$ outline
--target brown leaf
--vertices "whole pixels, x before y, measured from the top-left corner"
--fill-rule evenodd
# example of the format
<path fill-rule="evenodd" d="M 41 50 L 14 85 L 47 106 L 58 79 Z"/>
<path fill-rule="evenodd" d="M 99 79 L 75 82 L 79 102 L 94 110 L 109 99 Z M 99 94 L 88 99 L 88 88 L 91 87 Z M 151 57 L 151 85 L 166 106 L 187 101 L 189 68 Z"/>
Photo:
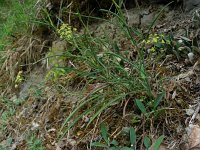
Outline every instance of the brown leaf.
<path fill-rule="evenodd" d="M 189 136 L 189 140 L 188 138 L 189 144 L 190 149 L 195 147 L 196 148 L 200 148 L 200 127 L 198 126 L 193 126 L 193 128 L 191 130 L 191 134 Z"/>

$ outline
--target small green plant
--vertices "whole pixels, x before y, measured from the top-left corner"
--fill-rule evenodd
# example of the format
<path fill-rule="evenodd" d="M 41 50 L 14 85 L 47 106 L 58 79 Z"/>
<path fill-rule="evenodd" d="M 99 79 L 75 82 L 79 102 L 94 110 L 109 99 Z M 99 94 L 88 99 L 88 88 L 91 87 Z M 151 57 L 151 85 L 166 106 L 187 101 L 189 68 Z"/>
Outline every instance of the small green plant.
<path fill-rule="evenodd" d="M 105 148 L 111 150 L 136 150 L 137 148 L 137 138 L 136 133 L 133 127 L 129 128 L 130 142 L 130 146 L 128 147 L 122 147 L 118 146 L 121 145 L 115 140 L 110 140 L 108 132 L 108 129 L 105 124 L 101 124 L 101 135 L 103 139 L 103 141 L 101 142 L 92 142 L 91 145 L 92 147 L 96 147 Z M 145 136 L 143 142 L 144 146 L 146 150 L 150 149 L 151 146 L 153 149 L 154 150 L 158 150 L 164 138 L 164 136 L 160 136 L 153 144 L 151 140 L 148 136 Z"/>
<path fill-rule="evenodd" d="M 0 114 L 1 114 L 0 119 L 0 133 L 4 133 L 4 131 L 6 131 L 7 126 L 8 122 L 13 115 L 15 115 L 16 111 L 16 107 L 24 101 L 20 99 L 18 99 L 15 95 L 13 98 L 9 99 L 4 97 L 0 97 L 0 103 L 3 107 L 3 109 L 1 109 Z"/>
<path fill-rule="evenodd" d="M 15 109 L 16 103 L 15 102 L 17 101 L 14 101 L 4 98 L 1 99 L 1 103 L 4 107 L 5 105 L 5 108 L 1 115 L 1 118 L 0 119 L 2 124 L 6 123 L 11 116 L 15 114 Z"/>
<path fill-rule="evenodd" d="M 23 3 L 19 1 L 15 1 L 10 0 L 6 1 L 1 1 L 2 4 L 0 4 L 0 51 L 2 51 L 8 44 L 12 42 L 13 37 L 17 37 L 23 33 L 25 33 L 28 29 L 30 26 L 30 24 L 34 22 L 35 12 L 36 14 L 36 8 L 34 7 L 36 3 L 36 0 L 28 0 Z"/>
<path fill-rule="evenodd" d="M 156 98 L 152 100 L 146 102 L 145 101 L 143 98 L 142 100 L 136 99 L 135 102 L 136 106 L 138 107 L 142 114 L 143 114 L 148 117 L 151 113 L 156 113 L 157 110 L 158 112 L 157 108 L 164 97 L 165 93 L 166 92 L 160 92 L 162 93 L 158 94 Z M 143 103 L 143 102 L 145 102 L 145 106 Z"/>
<path fill-rule="evenodd" d="M 11 144 L 12 144 L 13 140 L 12 138 L 7 138 L 6 140 L 6 144 L 2 146 L 1 144 L 0 146 L 0 150 L 9 150 L 8 146 L 9 148 Z"/>
<path fill-rule="evenodd" d="M 66 73 L 65 69 L 57 67 L 52 68 L 50 71 L 49 70 L 45 77 L 45 80 L 50 80 L 55 82 L 56 81 L 62 76 L 66 74 Z"/>
<path fill-rule="evenodd" d="M 28 146 L 28 150 L 45 150 L 43 146 L 42 145 L 42 141 L 35 136 L 36 135 L 31 135 L 27 141 Z"/>

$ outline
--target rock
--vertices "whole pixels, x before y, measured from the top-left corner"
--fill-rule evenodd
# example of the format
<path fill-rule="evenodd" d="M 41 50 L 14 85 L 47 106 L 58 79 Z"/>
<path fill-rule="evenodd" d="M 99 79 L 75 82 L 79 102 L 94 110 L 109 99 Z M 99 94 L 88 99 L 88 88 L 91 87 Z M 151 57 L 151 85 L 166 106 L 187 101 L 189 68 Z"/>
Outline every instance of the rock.
<path fill-rule="evenodd" d="M 148 26 L 152 23 L 154 19 L 156 14 L 153 12 L 147 15 L 144 15 L 141 19 L 141 26 Z"/>
<path fill-rule="evenodd" d="M 185 12 L 187 12 L 199 6 L 200 6 L 200 0 L 183 0 L 183 8 Z"/>
<path fill-rule="evenodd" d="M 139 14 L 136 14 L 130 11 L 128 11 L 127 14 L 128 22 L 128 26 L 133 27 L 137 27 L 140 23 L 140 18 Z"/>
<path fill-rule="evenodd" d="M 50 52 L 48 52 L 47 57 L 49 57 L 48 60 L 47 65 L 47 69 L 49 69 L 55 67 L 64 67 L 66 62 L 65 59 L 65 57 L 63 57 L 65 52 L 67 48 L 67 43 L 65 41 L 57 40 L 58 41 L 54 41 L 52 44 L 52 48 L 51 46 Z"/>
<path fill-rule="evenodd" d="M 190 52 L 189 54 L 188 52 L 188 57 L 190 62 L 193 63 L 194 59 L 194 53 Z"/>

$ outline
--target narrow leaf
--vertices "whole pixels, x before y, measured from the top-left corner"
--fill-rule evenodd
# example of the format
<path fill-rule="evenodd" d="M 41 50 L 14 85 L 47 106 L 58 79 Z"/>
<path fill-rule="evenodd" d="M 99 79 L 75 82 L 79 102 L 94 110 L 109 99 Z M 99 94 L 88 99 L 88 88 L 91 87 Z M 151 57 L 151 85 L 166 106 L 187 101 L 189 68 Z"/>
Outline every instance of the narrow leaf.
<path fill-rule="evenodd" d="M 90 146 L 97 147 L 102 147 L 107 148 L 107 145 L 103 144 L 99 142 L 94 142 L 90 144 L 92 145 Z"/>
<path fill-rule="evenodd" d="M 108 131 L 108 129 L 104 123 L 103 124 L 102 123 L 100 127 L 101 129 L 101 133 L 103 138 L 107 144 L 109 144 Z"/>
<path fill-rule="evenodd" d="M 128 147 L 124 147 L 119 150 L 133 150 L 133 149 Z"/>
<path fill-rule="evenodd" d="M 130 140 L 132 148 L 134 145 L 135 147 L 136 141 L 136 133 L 134 128 L 132 126 L 130 129 Z"/>
<path fill-rule="evenodd" d="M 149 27 L 148 32 L 149 34 L 152 27 L 153 27 L 155 23 L 161 15 L 164 10 L 171 4 L 175 1 L 173 1 L 164 6 L 155 18 Z"/>
<path fill-rule="evenodd" d="M 137 107 L 138 107 L 143 114 L 147 113 L 146 112 L 146 109 L 144 105 L 141 101 L 137 99 L 136 102 Z"/>
<path fill-rule="evenodd" d="M 155 142 L 153 148 L 153 150 L 159 150 L 159 148 L 161 144 L 164 139 L 164 136 L 163 135 L 159 137 Z"/>
<path fill-rule="evenodd" d="M 163 98 L 165 94 L 165 92 L 163 92 L 159 94 L 156 99 L 153 106 L 154 107 L 154 111 L 160 103 Z"/>

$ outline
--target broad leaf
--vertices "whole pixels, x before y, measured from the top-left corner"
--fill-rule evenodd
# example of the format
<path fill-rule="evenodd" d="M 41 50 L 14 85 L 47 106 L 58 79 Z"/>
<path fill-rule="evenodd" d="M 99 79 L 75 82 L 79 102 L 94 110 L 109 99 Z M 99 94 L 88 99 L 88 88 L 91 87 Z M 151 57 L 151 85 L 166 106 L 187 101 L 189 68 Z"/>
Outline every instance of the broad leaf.
<path fill-rule="evenodd" d="M 163 135 L 159 137 L 155 142 L 153 148 L 153 150 L 159 150 L 159 148 L 161 144 L 164 139 L 164 136 Z"/>
<path fill-rule="evenodd" d="M 110 147 L 109 150 L 119 150 L 119 148 L 117 147 Z"/>
<path fill-rule="evenodd" d="M 151 145 L 151 141 L 149 137 L 145 136 L 144 139 L 144 145 L 147 150 Z"/>
<path fill-rule="evenodd" d="M 146 113 L 146 109 L 144 105 L 141 101 L 137 99 L 136 102 L 136 104 L 142 113 L 145 114 Z"/>
<path fill-rule="evenodd" d="M 116 140 L 112 140 L 112 143 L 111 141 L 110 145 L 117 146 L 119 144 Z"/>

